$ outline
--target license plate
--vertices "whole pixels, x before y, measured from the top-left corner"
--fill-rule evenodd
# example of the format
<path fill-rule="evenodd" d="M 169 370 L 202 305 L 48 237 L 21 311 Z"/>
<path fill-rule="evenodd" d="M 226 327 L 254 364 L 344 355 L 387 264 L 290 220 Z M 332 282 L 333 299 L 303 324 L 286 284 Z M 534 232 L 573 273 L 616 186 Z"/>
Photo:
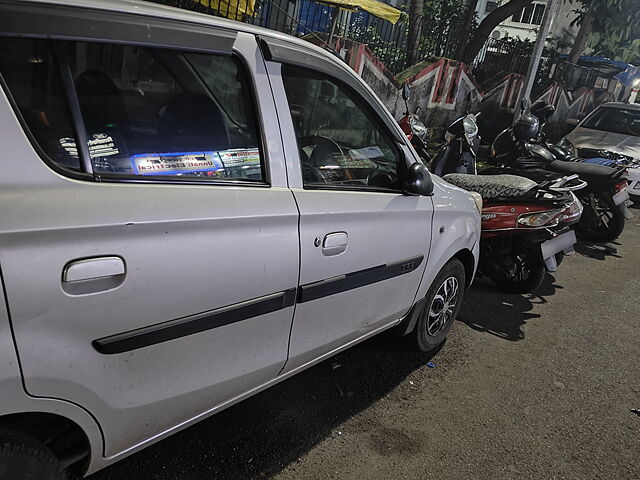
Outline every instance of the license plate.
<path fill-rule="evenodd" d="M 570 249 L 576 242 L 575 232 L 571 229 L 570 231 L 560 235 L 541 244 L 542 258 L 546 260 L 558 253 Z"/>
<path fill-rule="evenodd" d="M 616 206 L 617 206 L 623 203 L 630 198 L 629 194 L 626 190 L 622 190 L 614 195 L 613 197 L 613 201 Z"/>

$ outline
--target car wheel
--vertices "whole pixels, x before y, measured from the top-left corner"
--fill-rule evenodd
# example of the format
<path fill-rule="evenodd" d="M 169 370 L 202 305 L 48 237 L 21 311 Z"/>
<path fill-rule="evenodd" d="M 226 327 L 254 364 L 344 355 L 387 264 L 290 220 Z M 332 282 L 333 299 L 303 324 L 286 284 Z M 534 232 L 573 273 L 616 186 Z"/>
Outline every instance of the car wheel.
<path fill-rule="evenodd" d="M 33 437 L 19 432 L 1 429 L 0 434 L 0 480 L 26 480 L 30 479 L 47 480 L 71 480 L 72 476 L 63 469 L 55 455 L 43 444 Z"/>
<path fill-rule="evenodd" d="M 425 297 L 425 301 L 414 330 L 410 334 L 409 339 L 417 349 L 423 352 L 430 352 L 439 347 L 444 341 L 453 324 L 462 304 L 465 286 L 465 272 L 464 267 L 460 261 L 454 258 L 449 261 L 437 275 Z"/>

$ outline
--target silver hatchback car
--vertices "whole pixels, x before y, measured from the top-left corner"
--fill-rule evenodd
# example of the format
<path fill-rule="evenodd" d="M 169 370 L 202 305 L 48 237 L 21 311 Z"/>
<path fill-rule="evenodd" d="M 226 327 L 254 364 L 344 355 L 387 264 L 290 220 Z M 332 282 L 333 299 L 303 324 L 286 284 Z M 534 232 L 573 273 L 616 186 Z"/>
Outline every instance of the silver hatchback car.
<path fill-rule="evenodd" d="M 0 1 L 0 166 L 0 261 L 3 297 L 0 307 L 0 479 L 58 479 L 89 474 L 283 380 L 371 336 L 393 327 L 425 352 L 441 344 L 452 325 L 477 264 L 481 199 L 430 175 L 392 117 L 368 86 L 337 58 L 308 43 L 275 32 L 171 8 L 130 1 Z"/>

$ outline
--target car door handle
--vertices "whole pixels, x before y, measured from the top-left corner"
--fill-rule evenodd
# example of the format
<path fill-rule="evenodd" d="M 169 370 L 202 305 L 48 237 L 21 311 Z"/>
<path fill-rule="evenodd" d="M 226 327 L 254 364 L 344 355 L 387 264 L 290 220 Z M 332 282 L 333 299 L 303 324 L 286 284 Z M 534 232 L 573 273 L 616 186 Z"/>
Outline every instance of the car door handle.
<path fill-rule="evenodd" d="M 72 295 L 79 295 L 112 289 L 120 285 L 124 280 L 126 273 L 126 268 L 124 260 L 120 257 L 116 256 L 98 257 L 71 261 L 65 265 L 62 275 L 62 284 L 64 291 Z"/>
<path fill-rule="evenodd" d="M 346 251 L 348 244 L 348 236 L 346 232 L 335 232 L 333 233 L 327 234 L 324 238 L 322 246 L 322 251 L 323 255 L 327 256 L 331 256 L 338 255 Z"/>

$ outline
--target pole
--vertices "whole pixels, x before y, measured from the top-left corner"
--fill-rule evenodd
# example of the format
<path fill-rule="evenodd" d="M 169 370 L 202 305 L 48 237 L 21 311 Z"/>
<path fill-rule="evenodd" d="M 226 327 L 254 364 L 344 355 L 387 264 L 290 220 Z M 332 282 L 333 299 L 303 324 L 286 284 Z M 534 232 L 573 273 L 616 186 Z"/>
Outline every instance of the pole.
<path fill-rule="evenodd" d="M 530 97 L 533 86 L 545 44 L 551 25 L 557 12 L 558 0 L 547 0 L 543 21 L 538 32 L 537 38 L 533 48 L 533 52 L 529 64 L 523 87 L 518 97 L 518 101 L 514 109 L 514 120 L 520 116 L 519 105 L 522 99 Z"/>
<path fill-rule="evenodd" d="M 327 43 L 328 46 L 333 49 L 333 45 L 332 44 L 336 28 L 338 18 L 340 10 L 339 7 L 335 6 L 334 10 L 331 23 L 330 34 L 329 39 Z"/>

